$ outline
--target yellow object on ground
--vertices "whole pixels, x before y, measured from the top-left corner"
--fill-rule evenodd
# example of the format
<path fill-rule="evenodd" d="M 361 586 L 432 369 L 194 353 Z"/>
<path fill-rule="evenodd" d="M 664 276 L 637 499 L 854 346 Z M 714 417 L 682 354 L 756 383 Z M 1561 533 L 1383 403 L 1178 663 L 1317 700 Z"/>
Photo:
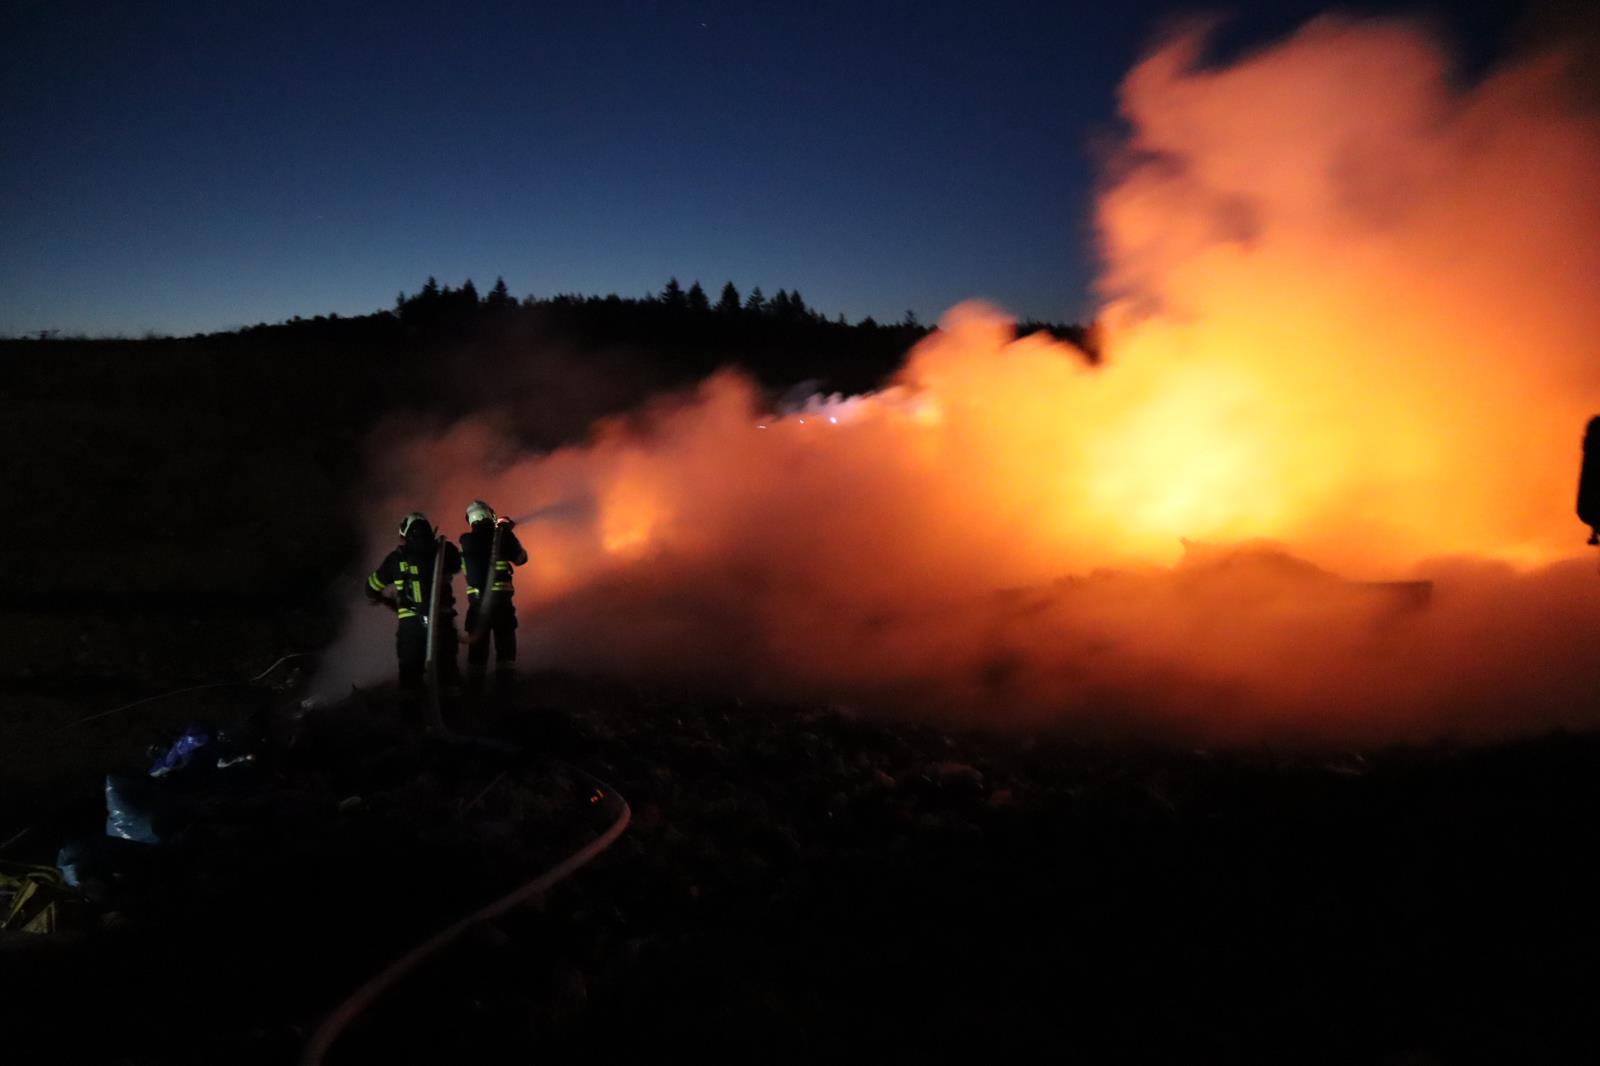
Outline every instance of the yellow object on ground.
<path fill-rule="evenodd" d="M 72 909 L 79 901 L 56 868 L 12 863 L 0 863 L 0 931 L 50 934 L 61 928 L 64 909 Z"/>

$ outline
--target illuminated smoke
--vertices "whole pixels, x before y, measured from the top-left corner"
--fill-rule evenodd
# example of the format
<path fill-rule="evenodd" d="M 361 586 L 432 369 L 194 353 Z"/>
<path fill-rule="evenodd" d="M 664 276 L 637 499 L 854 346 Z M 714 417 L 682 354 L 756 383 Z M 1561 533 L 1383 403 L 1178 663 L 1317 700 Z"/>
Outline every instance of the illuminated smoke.
<path fill-rule="evenodd" d="M 1003 314 L 974 304 L 952 310 L 884 392 L 772 415 L 748 380 L 727 372 L 629 419 L 602 423 L 583 445 L 484 469 L 505 446 L 476 421 L 389 455 L 404 484 L 383 513 L 433 501 L 442 515 L 481 495 L 508 513 L 544 513 L 520 528 L 533 558 L 518 585 L 528 663 L 696 681 L 726 690 L 848 702 L 899 713 L 1209 739 L 1337 741 L 1503 733 L 1591 722 L 1600 672 L 1600 579 L 1578 553 L 1584 533 L 1571 514 L 1581 428 L 1599 407 L 1600 141 L 1594 117 L 1567 102 L 1559 53 L 1524 58 L 1467 89 L 1453 87 L 1441 52 L 1414 26 L 1323 20 L 1278 46 L 1219 69 L 1197 67 L 1203 41 L 1191 34 L 1164 45 L 1128 75 L 1121 98 L 1131 133 L 1097 203 L 1103 258 L 1103 366 L 1039 335 L 1017 339 Z M 1363 583 L 1431 579 L 1433 594 Z"/>

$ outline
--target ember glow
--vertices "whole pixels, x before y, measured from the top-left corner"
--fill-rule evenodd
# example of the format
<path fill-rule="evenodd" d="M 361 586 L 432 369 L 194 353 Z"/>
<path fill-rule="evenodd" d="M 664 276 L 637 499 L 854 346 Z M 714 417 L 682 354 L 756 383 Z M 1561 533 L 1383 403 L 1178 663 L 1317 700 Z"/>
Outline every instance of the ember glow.
<path fill-rule="evenodd" d="M 1507 733 L 1592 720 L 1600 669 L 1600 584 L 1572 511 L 1582 426 L 1600 407 L 1600 125 L 1565 94 L 1570 72 L 1561 54 L 1529 56 L 1462 90 L 1437 47 L 1416 26 L 1320 20 L 1278 46 L 1221 68 L 1201 68 L 1198 35 L 1170 41 L 1129 73 L 1121 99 L 1130 132 L 1097 203 L 1103 255 L 1102 366 L 1039 334 L 1018 339 L 1003 312 L 974 303 L 953 309 L 881 394 L 815 398 L 800 412 L 768 412 L 751 383 L 728 372 L 638 418 L 598 426 L 590 442 L 485 474 L 494 437 L 477 424 L 417 447 L 401 468 L 422 473 L 386 510 L 484 496 L 503 508 L 576 516 L 522 527 L 533 560 L 519 594 L 529 644 L 540 662 L 647 676 L 684 676 L 730 688 L 988 720 L 1235 740 L 1265 736 L 1314 742 Z M 1432 580 L 1431 600 L 1362 583 Z"/>

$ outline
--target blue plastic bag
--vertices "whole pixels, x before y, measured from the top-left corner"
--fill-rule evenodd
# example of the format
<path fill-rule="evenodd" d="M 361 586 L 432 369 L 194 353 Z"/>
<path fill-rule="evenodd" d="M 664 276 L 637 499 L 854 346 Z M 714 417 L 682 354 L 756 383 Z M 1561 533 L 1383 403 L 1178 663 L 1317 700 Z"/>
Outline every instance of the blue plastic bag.
<path fill-rule="evenodd" d="M 186 768 L 195 754 L 211 744 L 211 736 L 202 726 L 190 725 L 155 762 L 148 771 L 151 777 L 163 777 L 172 772 Z"/>
<path fill-rule="evenodd" d="M 162 838 L 156 827 L 157 814 L 148 787 L 136 779 L 107 775 L 105 782 L 106 821 L 105 830 L 107 836 L 148 844 L 160 844 Z"/>

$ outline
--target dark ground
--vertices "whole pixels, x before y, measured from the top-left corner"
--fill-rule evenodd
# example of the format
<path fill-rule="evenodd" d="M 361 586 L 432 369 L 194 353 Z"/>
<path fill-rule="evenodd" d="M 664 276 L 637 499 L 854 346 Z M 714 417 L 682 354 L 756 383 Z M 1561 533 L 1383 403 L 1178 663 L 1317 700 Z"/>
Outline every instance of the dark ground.
<path fill-rule="evenodd" d="M 159 852 L 117 855 L 121 873 L 72 934 L 0 940 L 0 1063 L 287 1063 L 319 1014 L 410 942 L 516 884 L 600 827 L 576 765 L 612 782 L 632 804 L 636 821 L 615 848 L 544 901 L 476 934 L 401 989 L 336 1048 L 336 1061 L 812 1061 L 873 1055 L 890 1061 L 1018 1058 L 1100 1062 L 1598 1062 L 1600 737 L 1563 735 L 1484 747 L 1305 755 L 1078 745 L 1067 738 L 959 735 L 840 714 L 566 676 L 528 678 L 499 721 L 461 721 L 523 742 L 516 758 L 422 743 L 384 692 L 307 717 L 300 743 L 193 797 L 195 827 Z M 250 687 L 208 690 L 74 726 L 82 717 L 174 687 L 250 677 L 284 652 L 325 647 L 339 624 L 327 590 L 359 575 L 362 444 L 385 417 L 428 391 L 429 367 L 470 365 L 470 348 L 441 354 L 331 324 L 215 342 L 3 343 L 0 409 L 8 526 L 0 551 L 0 859 L 52 861 L 60 843 L 101 829 L 104 773 L 140 771 L 147 743 L 191 720 L 231 721 L 296 702 L 294 692 Z"/>
<path fill-rule="evenodd" d="M 1593 1005 L 1599 876 L 1593 863 L 1600 739 L 1566 736 L 1491 747 L 1304 756 L 1082 746 L 1063 739 L 968 736 L 866 722 L 827 709 L 725 704 L 699 696 L 550 675 L 529 680 L 497 723 L 471 722 L 526 745 L 515 758 L 427 744 L 397 723 L 391 695 L 312 713 L 294 750 L 265 757 L 249 781 L 210 801 L 198 826 L 171 847 L 141 855 L 79 935 L 7 940 L 0 972 L 10 1062 L 287 1062 L 320 1013 L 414 940 L 510 888 L 604 826 L 571 763 L 610 781 L 632 804 L 635 822 L 616 847 L 537 906 L 502 920 L 449 951 L 354 1028 L 329 1061 L 655 1061 L 667 1050 L 711 1061 L 817 1061 L 870 1053 L 896 1061 L 1051 1054 L 1081 1062 L 1589 1062 L 1600 1049 Z M 35 822 L 39 845 L 99 824 L 92 778 L 75 809 Z M 246 690 L 188 710 L 224 716 L 275 697 Z"/>
<path fill-rule="evenodd" d="M 547 1002 L 551 962 L 589 995 L 554 1038 L 571 1058 L 643 1062 L 663 1047 L 693 1049 L 711 1059 L 821 1061 L 869 1052 L 898 1061 L 1047 1055 L 1080 1061 L 1593 1062 L 1597 876 L 1592 865 L 1600 741 L 1566 736 L 1487 750 L 1398 751 L 1323 759 L 1083 747 L 1061 740 L 947 736 L 928 729 L 889 728 L 808 709 L 706 705 L 567 682 L 546 689 L 555 744 L 617 784 L 633 803 L 639 820 L 615 853 L 513 932 L 512 946 L 483 953 L 454 990 L 488 1003 L 452 1033 L 526 1033 L 522 998 Z M 526 975 L 533 987 L 506 996 L 506 972 Z"/>

